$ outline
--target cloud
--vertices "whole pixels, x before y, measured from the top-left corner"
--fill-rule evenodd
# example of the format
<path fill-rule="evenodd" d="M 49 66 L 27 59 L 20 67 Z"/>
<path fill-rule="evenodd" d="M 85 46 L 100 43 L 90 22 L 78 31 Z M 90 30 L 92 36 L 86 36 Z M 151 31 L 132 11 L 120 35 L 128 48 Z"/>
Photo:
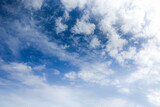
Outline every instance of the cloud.
<path fill-rule="evenodd" d="M 120 91 L 118 92 L 123 93 L 128 93 L 126 94 L 130 93 L 130 90 L 126 88 L 122 88 L 118 90 Z"/>
<path fill-rule="evenodd" d="M 134 60 L 133 57 L 124 57 L 120 54 L 127 53 L 131 54 L 127 51 L 131 51 L 129 48 L 126 52 L 123 47 L 128 46 L 130 47 L 135 44 L 132 44 L 133 40 L 134 42 L 140 40 L 140 38 L 146 39 L 152 39 L 149 37 L 153 37 L 159 41 L 159 37 L 158 35 L 160 34 L 158 30 L 160 27 L 157 23 L 159 23 L 159 17 L 160 19 L 159 12 L 160 8 L 157 4 L 157 0 L 150 1 L 148 0 L 144 0 L 140 1 L 136 0 L 130 1 L 132 0 L 119 0 L 118 2 L 115 0 L 103 0 L 99 1 L 97 0 L 94 0 L 87 2 L 84 4 L 88 6 L 85 9 L 85 11 L 90 11 L 86 14 L 85 12 L 84 15 L 86 15 L 91 16 L 96 19 L 98 15 L 100 17 L 98 21 L 99 21 L 99 27 L 102 32 L 105 33 L 109 41 L 106 44 L 106 50 L 109 55 L 114 58 L 120 63 L 121 63 L 126 60 L 131 59 L 129 60 Z M 142 50 L 147 52 L 144 53 L 148 53 L 146 49 L 145 50 L 145 47 L 140 49 L 140 52 L 137 51 L 137 56 L 141 54 L 142 54 Z M 129 35 L 130 32 L 131 36 L 130 37 L 125 39 L 124 35 Z M 149 56 L 143 55 L 147 57 L 143 57 L 142 61 L 149 58 Z M 140 46 L 138 46 L 133 48 L 136 48 L 133 50 L 139 50 Z M 61 2 L 65 5 L 68 5 L 67 2 Z M 151 45 L 149 42 L 145 44 L 143 45 Z M 72 9 L 76 8 L 77 5 L 72 7 Z M 133 56 L 136 55 L 135 51 L 133 52 Z M 76 27 L 76 29 L 80 29 L 82 27 Z M 76 21 L 79 23 L 82 21 L 78 20 Z M 74 30 L 80 32 L 81 30 Z M 154 47 L 157 48 L 156 53 L 157 53 L 158 47 Z M 149 63 L 151 61 L 144 61 Z M 152 57 L 156 56 L 158 55 L 154 55 Z M 70 1 L 70 5 L 72 4 Z M 142 45 L 140 44 L 138 43 L 138 45 Z M 107 9 L 103 9 L 106 8 L 107 6 Z M 66 9 L 68 9 L 67 6 Z M 155 43 L 154 46 L 156 46 Z"/>
<path fill-rule="evenodd" d="M 45 81 L 45 78 L 41 78 L 37 76 L 33 75 L 33 72 L 31 67 L 25 64 L 21 63 L 11 62 L 13 63 L 7 64 L 2 64 L 1 66 L 1 70 L 3 70 L 7 72 L 8 74 L 8 78 L 11 79 L 16 80 L 25 85 L 33 86 L 36 85 L 43 85 L 43 81 Z"/>
<path fill-rule="evenodd" d="M 156 106 L 160 106 L 160 91 L 158 90 L 150 90 L 149 94 L 147 95 L 149 102 L 153 103 L 152 104 Z"/>
<path fill-rule="evenodd" d="M 39 76 L 34 74 L 32 70 L 33 70 L 33 68 L 27 64 L 14 62 L 10 63 L 1 62 L 0 66 L 1 64 L 1 70 L 3 70 L 7 72 L 8 80 L 6 81 L 10 81 L 12 84 L 15 83 L 19 84 L 19 86 L 14 85 L 14 87 L 6 82 L 5 83 L 7 87 L 6 88 L 10 87 L 10 91 L 0 89 L 0 94 L 1 94 L 0 98 L 0 102 L 1 106 L 6 107 L 10 107 L 25 106 L 36 107 L 34 106 L 43 107 L 45 106 L 50 107 L 65 107 L 63 106 L 70 107 L 86 107 L 90 106 L 95 107 L 99 106 L 106 107 L 106 106 L 111 107 L 134 107 L 138 105 L 124 99 L 113 98 L 111 99 L 107 98 L 103 98 L 93 97 L 93 95 L 92 91 L 88 92 L 89 90 L 78 89 L 76 88 L 65 86 L 61 86 L 53 84 L 49 84 L 45 81 L 43 76 Z M 0 77 L 0 84 L 2 80 Z M 23 85 L 27 85 L 27 87 L 25 86 Z M 19 82 L 16 81 L 18 80 Z"/>
<path fill-rule="evenodd" d="M 125 60 L 135 60 L 135 55 L 137 55 L 136 51 L 136 47 L 129 47 L 129 49 L 125 51 L 122 51 L 118 53 L 118 51 L 116 50 L 111 50 L 109 54 L 116 59 L 119 63 L 123 65 L 123 64 L 128 62 Z"/>
<path fill-rule="evenodd" d="M 33 73 L 32 68 L 32 67 L 27 65 L 27 64 L 13 62 L 8 64 L 2 63 L 1 64 L 2 71 L 3 69 L 6 73 L 7 71 L 7 76 L 10 82 L 11 82 L 9 85 L 6 81 L 5 83 L 6 86 L 12 88 L 12 90 L 8 91 L 10 92 L 0 89 L 1 97 L 0 96 L 1 101 L 0 102 L 1 106 L 6 107 L 27 106 L 25 105 L 32 107 L 37 106 L 41 107 L 45 106 L 52 107 L 59 107 L 64 106 L 64 105 L 69 107 L 72 106 L 80 106 L 80 103 L 77 102 L 73 94 L 72 93 L 72 89 L 63 86 L 49 85 L 45 81 L 43 76 L 38 76 Z M 11 84 L 13 84 L 13 83 L 17 83 L 19 86 L 18 88 L 15 84 L 14 86 L 17 88 L 13 88 Z M 26 85 L 27 85 L 27 87 L 23 86 Z M 3 79 L 6 80 L 6 79 L 7 78 Z M 60 102 L 63 101 L 63 103 Z"/>
<path fill-rule="evenodd" d="M 78 58 L 78 54 L 74 53 L 72 54 L 68 52 L 64 49 L 64 46 L 60 46 L 55 40 L 55 42 L 51 42 L 47 36 L 37 29 L 36 30 L 35 26 L 36 28 L 35 23 L 34 21 L 25 20 L 24 23 L 25 23 L 23 26 L 23 23 L 18 21 L 12 23 L 12 28 L 16 27 L 18 32 L 16 35 L 16 36 L 19 40 L 23 40 L 23 43 L 21 42 L 23 45 L 19 51 L 25 47 L 26 46 L 27 48 L 28 44 L 33 47 L 37 50 L 41 52 L 46 55 L 53 56 L 55 56 L 59 58 L 59 59 L 64 61 L 65 60 L 70 62 L 71 63 L 75 63 L 75 64 L 79 63 L 80 60 L 76 59 Z M 15 50 L 14 47 L 12 47 L 13 49 L 11 50 Z M 14 36 L 13 34 L 12 36 Z"/>
<path fill-rule="evenodd" d="M 160 41 L 155 39 L 157 38 L 155 38 L 153 39 L 148 40 L 148 41 L 147 43 L 143 45 L 143 47 L 136 55 L 135 60 L 138 65 L 151 67 L 160 63 L 160 57 L 159 59 L 160 50 L 159 45 L 158 47 L 159 43 L 158 41 Z"/>
<path fill-rule="evenodd" d="M 134 104 L 125 100 L 121 99 L 107 99 L 109 100 L 104 101 L 106 100 L 102 100 L 101 106 L 104 107 L 142 107 L 144 106 Z"/>
<path fill-rule="evenodd" d="M 64 75 L 65 77 L 70 79 L 73 80 L 76 78 L 76 72 L 73 71 L 65 74 Z"/>
<path fill-rule="evenodd" d="M 39 65 L 41 66 L 37 66 L 32 69 L 36 70 L 39 70 L 40 71 L 46 68 L 46 65 Z"/>
<path fill-rule="evenodd" d="M 40 30 L 41 26 L 37 26 L 36 19 L 34 23 L 34 18 L 23 18 L 19 20 L 7 22 L 10 24 L 5 23 L 5 27 L 3 26 L 0 28 L 2 32 L 1 41 L 8 44 L 7 45 L 14 55 L 17 55 L 19 51 L 29 46 L 49 57 L 57 57 L 62 61 L 66 61 L 79 68 L 79 71 L 66 73 L 64 76 L 73 80 L 79 79 L 88 83 L 99 84 L 104 86 L 110 83 L 118 88 L 119 92 L 132 93 L 131 87 L 136 92 L 140 89 L 145 90 L 149 87 L 158 87 L 160 79 L 159 69 L 160 59 L 160 36 L 159 38 L 160 32 L 159 30 L 160 26 L 160 14 L 159 1 L 157 0 L 118 0 L 88 0 L 90 1 L 82 0 L 61 0 L 65 8 L 66 19 L 67 19 L 71 11 L 77 8 L 82 12 L 81 18 L 76 19 L 76 23 L 71 29 L 71 33 L 84 35 L 81 37 L 77 37 L 71 36 L 74 38 L 66 37 L 67 41 L 64 39 L 59 41 L 52 36 L 51 38 Z M 40 77 L 33 74 L 33 71 L 43 69 L 43 67 L 37 67 L 33 68 L 25 63 L 19 63 L 14 62 L 1 65 L 1 69 L 9 73 L 7 78 L 14 79 L 24 85 L 32 86 L 36 84 L 43 85 L 49 90 L 53 90 L 50 85 L 46 84 L 44 76 Z M 21 0 L 24 4 L 25 8 L 39 10 L 43 5 L 43 0 L 37 0 L 33 1 L 29 0 Z M 129 107 L 133 105 L 128 105 L 128 101 L 116 99 L 106 100 L 102 104 L 106 105 L 107 104 L 113 107 L 122 105 L 122 107 L 129 106 Z M 58 18 L 56 22 L 56 28 L 57 34 L 66 30 L 71 25 L 64 25 L 62 18 Z M 71 95 L 70 101 L 64 103 L 68 106 L 77 105 L 76 107 L 82 105 L 77 101 L 73 100 L 72 98 L 75 98 L 73 94 L 67 91 L 64 95 L 65 96 L 67 92 L 67 98 Z M 156 105 L 159 94 L 151 92 L 154 93 L 147 96 L 150 102 Z M 64 41 L 68 42 L 68 39 L 75 42 L 73 47 L 72 43 L 69 50 L 60 45 Z M 57 106 L 64 106 L 59 103 L 60 97 L 58 101 L 52 101 L 53 97 L 49 99 Z M 0 78 L 0 84 L 8 83 L 12 82 Z M 106 64 L 108 60 L 112 60 L 112 66 Z M 36 94 L 45 93 L 44 89 L 40 88 L 41 92 Z M 25 102 L 26 99 L 17 93 Z M 76 91 L 69 88 L 64 88 L 67 90 Z M 100 46 L 104 49 L 95 49 Z M 113 84 L 116 80 L 120 82 Z M 37 100 L 34 104 L 38 106 Z M 47 102 L 46 105 L 48 104 L 52 105 L 52 103 Z M 91 20 L 93 20 L 97 23 L 92 23 Z M 4 35 L 4 31 L 9 34 Z M 29 93 L 27 88 L 25 93 Z M 113 101 L 113 103 L 109 104 L 107 103 Z M 59 93 L 64 92 L 62 89 Z M 102 57 L 99 53 L 103 53 Z M 61 86 L 56 89 L 61 89 Z M 96 32 L 97 37 L 94 36 Z M 84 41 L 86 42 L 80 42 L 80 40 Z M 0 18 L 1 22 L 4 21 Z M 98 33 L 97 30 L 101 30 Z M 49 97 L 43 97 L 46 99 Z"/>
<path fill-rule="evenodd" d="M 128 75 L 127 82 L 131 83 L 139 81 L 142 81 L 140 82 L 144 84 L 142 85 L 151 85 L 152 83 L 152 85 L 156 84 L 160 81 L 159 76 L 160 78 L 160 73 L 158 72 L 160 68 L 158 66 L 156 67 L 151 67 L 153 68 L 147 67 L 138 67 L 140 68 L 136 70 L 136 72 L 131 73 L 129 77 Z"/>
<path fill-rule="evenodd" d="M 20 50 L 22 48 L 20 47 L 21 43 L 19 39 L 15 37 L 10 37 L 8 41 L 7 40 L 7 44 L 9 48 L 15 56 L 19 54 L 18 50 Z"/>
<path fill-rule="evenodd" d="M 86 6 L 84 5 L 88 2 L 85 0 L 75 0 L 77 1 L 73 0 L 61 0 L 61 1 L 66 9 L 68 10 L 66 11 L 70 11 L 75 8 L 78 7 L 81 9 L 82 9 Z"/>
<path fill-rule="evenodd" d="M 22 1 L 24 4 L 26 8 L 30 9 L 34 8 L 32 9 L 38 10 L 42 7 L 44 0 L 22 0 Z"/>
<path fill-rule="evenodd" d="M 57 19 L 56 20 L 56 33 L 59 34 L 61 32 L 65 31 L 68 27 L 68 26 L 62 23 L 62 18 L 61 17 Z"/>
<path fill-rule="evenodd" d="M 85 16 L 85 15 L 79 20 L 78 18 L 75 26 L 74 24 L 74 26 L 71 30 L 73 33 L 78 34 L 84 34 L 88 35 L 93 34 L 95 29 L 95 25 L 89 22 L 88 20 L 89 16 Z"/>
<path fill-rule="evenodd" d="M 96 37 L 93 37 L 90 43 L 90 45 L 92 48 L 96 48 L 96 47 L 100 46 L 100 40 L 97 40 L 99 39 L 95 36 Z"/>
<path fill-rule="evenodd" d="M 5 95 L 1 92 L 0 102 L 1 106 L 6 107 L 14 107 L 21 106 L 23 107 L 27 105 L 31 107 L 36 107 L 34 106 L 43 107 L 45 106 L 50 107 L 76 107 L 86 107 L 90 106 L 95 107 L 99 106 L 104 107 L 143 107 L 123 99 L 101 99 L 95 99 L 91 96 L 88 98 L 89 97 L 85 95 L 88 93 L 86 92 L 82 93 L 83 92 L 79 91 L 69 88 L 64 87 L 52 86 L 53 87 L 48 87 L 37 89 L 28 89 L 18 90 L 19 92 L 16 91 L 16 93 L 14 92 L 5 93 Z M 23 91 L 23 94 L 20 93 Z M 82 98 L 84 99 L 79 99 Z M 86 96 L 87 98 L 85 98 Z M 81 93 L 81 96 L 80 94 Z M 9 102 L 11 103 L 8 103 Z"/>
<path fill-rule="evenodd" d="M 110 81 L 109 76 L 113 74 L 115 72 L 113 71 L 112 70 L 108 68 L 108 64 L 106 63 L 95 63 L 93 64 L 88 64 L 87 66 L 87 64 L 83 66 L 78 74 L 78 77 L 84 81 L 88 82 L 89 83 L 94 83 L 102 85 L 107 85 Z"/>
<path fill-rule="evenodd" d="M 60 75 L 61 72 L 59 70 L 55 69 L 53 69 L 53 74 L 56 75 Z"/>

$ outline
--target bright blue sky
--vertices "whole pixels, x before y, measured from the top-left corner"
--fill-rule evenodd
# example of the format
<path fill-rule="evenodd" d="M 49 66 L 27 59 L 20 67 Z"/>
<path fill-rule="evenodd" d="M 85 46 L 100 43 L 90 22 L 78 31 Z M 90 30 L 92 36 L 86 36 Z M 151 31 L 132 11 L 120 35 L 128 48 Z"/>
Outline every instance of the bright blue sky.
<path fill-rule="evenodd" d="M 99 0 L 1 0 L 0 3 L 0 106 L 3 107 L 159 107 L 160 105 L 160 53 L 160 15 L 159 0 Z"/>

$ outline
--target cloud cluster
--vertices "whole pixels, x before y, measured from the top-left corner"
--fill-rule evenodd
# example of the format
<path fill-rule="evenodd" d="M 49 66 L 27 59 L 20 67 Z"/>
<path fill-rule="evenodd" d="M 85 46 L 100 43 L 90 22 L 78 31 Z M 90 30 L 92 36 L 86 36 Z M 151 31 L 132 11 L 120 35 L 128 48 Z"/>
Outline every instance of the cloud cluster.
<path fill-rule="evenodd" d="M 146 86 L 157 86 L 154 84 L 159 84 L 159 72 L 160 56 L 160 51 L 159 47 L 160 39 L 159 40 L 160 32 L 158 29 L 160 29 L 160 21 L 157 19 L 160 19 L 160 9 L 158 3 L 160 2 L 157 0 L 149 1 L 151 0 L 118 0 L 120 1 L 114 0 L 90 0 L 83 5 L 85 6 L 83 9 L 88 12 L 88 16 L 92 16 L 92 18 L 98 19 L 98 27 L 106 37 L 108 40 L 105 45 L 105 55 L 108 55 L 116 60 L 121 65 L 126 66 L 130 66 L 135 69 L 130 69 L 130 74 L 123 77 L 126 79 L 121 79 L 119 84 L 124 85 L 129 85 L 131 88 L 134 83 L 140 84 Z M 94 75 L 92 70 L 83 70 L 79 73 L 84 80 L 89 81 L 95 81 L 98 79 L 103 80 L 103 76 L 101 79 L 101 76 L 96 74 Z M 154 105 L 159 105 L 157 97 L 148 96 L 150 100 Z M 65 2 L 62 2 L 66 8 L 71 6 L 70 4 Z M 77 7 L 81 9 L 84 6 L 79 7 L 79 5 L 74 5 L 76 6 L 69 9 L 73 9 Z M 90 45 L 95 48 L 95 46 L 92 40 Z M 122 91 L 129 92 L 126 90 L 120 90 Z M 98 71 L 97 69 L 94 70 Z M 79 2 L 81 1 L 76 1 Z"/>
<path fill-rule="evenodd" d="M 83 91 L 78 89 L 65 86 L 51 85 L 49 85 L 46 81 L 45 77 L 36 75 L 33 71 L 36 67 L 32 67 L 28 65 L 23 63 L 19 63 L 15 62 L 7 63 L 3 61 L 3 62 L 0 63 L 0 68 L 5 72 L 7 72 L 6 76 L 9 78 L 5 79 L 7 78 L 0 79 L 0 83 L 2 82 L 4 83 L 3 87 L 8 86 L 5 88 L 12 86 L 13 84 L 15 88 L 12 87 L 9 92 L 5 90 L 0 89 L 0 94 L 1 94 L 0 98 L 0 102 L 1 106 L 6 107 L 13 107 L 22 106 L 22 107 L 26 106 L 35 107 L 35 106 L 42 107 L 46 106 L 51 107 L 65 107 L 63 106 L 70 107 L 86 107 L 91 106 L 95 107 L 99 106 L 106 107 L 106 106 L 111 107 L 129 107 L 127 106 L 134 107 L 139 107 L 138 105 L 124 99 L 112 98 L 114 99 L 104 98 L 102 99 L 98 98 L 94 98 L 92 97 L 93 93 L 88 94 L 87 90 Z M 17 82 L 18 86 L 14 84 Z M 11 81 L 9 82 L 3 82 L 5 81 Z M 23 85 L 27 85 L 27 87 L 25 86 Z"/>
<path fill-rule="evenodd" d="M 155 106 L 159 106 L 159 91 L 153 89 L 158 87 L 160 80 L 159 66 L 160 62 L 160 30 L 160 9 L 158 0 L 90 0 L 61 0 L 65 10 L 63 16 L 58 16 L 55 21 L 55 35 L 53 35 L 53 31 L 48 32 L 43 29 L 43 25 L 41 26 L 38 24 L 43 20 L 34 19 L 34 12 L 39 10 L 43 7 L 45 0 L 20 0 L 31 15 L 30 17 L 26 15 L 18 16 L 24 17 L 13 21 L 8 20 L 4 20 L 2 16 L 0 16 L 0 21 L 5 23 L 0 24 L 0 33 L 1 47 L 6 46 L 8 50 L 10 50 L 14 56 L 19 56 L 21 50 L 31 47 L 35 50 L 42 53 L 44 55 L 51 57 L 55 57 L 62 61 L 68 62 L 74 66 L 78 67 L 79 70 L 75 71 L 67 71 L 68 73 L 63 74 L 65 78 L 69 78 L 71 81 L 80 80 L 88 83 L 89 84 L 99 84 L 102 86 L 112 85 L 121 93 L 132 94 L 132 90 L 136 93 L 138 89 L 141 89 L 141 94 L 145 93 L 143 86 L 144 86 L 148 92 L 148 86 L 153 91 L 145 97 Z M 78 97 L 87 97 L 78 95 L 77 94 L 82 92 L 71 88 L 47 85 L 45 76 L 39 77 L 32 72 L 37 71 L 41 71 L 45 69 L 45 65 L 33 67 L 33 68 L 25 63 L 11 62 L 7 64 L 2 60 L 0 59 L 1 66 L 0 68 L 7 73 L 7 78 L 19 82 L 22 86 L 26 85 L 33 88 L 32 91 L 25 87 L 25 94 L 24 96 L 19 93 L 13 96 L 11 92 L 7 95 L 13 97 L 13 99 L 8 97 L 6 98 L 4 94 L 1 98 L 3 105 L 8 107 L 12 105 L 7 105 L 3 99 L 13 102 L 15 106 L 24 106 L 27 102 L 25 101 L 31 101 L 29 105 L 39 106 L 39 101 L 45 101 L 42 105 L 55 106 L 61 107 L 67 106 L 86 107 L 94 105 L 93 101 L 98 101 L 97 105 L 113 107 L 133 107 L 137 106 L 127 101 L 118 99 L 105 99 L 101 100 L 88 98 L 90 100 L 83 101 Z M 64 22 L 70 21 L 71 23 L 73 17 L 71 11 L 78 8 L 82 15 L 76 19 L 75 25 L 68 25 Z M 0 78 L 0 85 L 9 84 L 13 84 L 13 82 Z M 53 68 L 51 71 L 56 75 L 60 75 L 59 71 Z M 71 41 L 74 42 L 69 44 L 68 49 L 65 49 L 64 40 L 66 44 Z M 67 31 L 69 35 L 65 36 L 64 31 Z M 31 93 L 35 96 L 28 96 L 28 93 Z M 42 97 L 38 98 L 38 94 L 42 94 Z M 33 103 L 29 98 L 33 98 Z M 11 12 L 16 16 L 17 13 Z M 64 39 L 62 41 L 58 38 Z M 20 88 L 19 91 L 24 90 Z M 64 100 L 63 104 L 60 102 Z M 41 19 L 46 18 L 38 17 Z M 41 88 L 33 87 L 37 86 Z M 62 37 L 59 33 L 63 35 Z M 50 36 L 47 33 L 52 35 Z M 73 92 L 76 92 L 76 95 Z M 84 95 L 88 92 L 85 92 Z"/>

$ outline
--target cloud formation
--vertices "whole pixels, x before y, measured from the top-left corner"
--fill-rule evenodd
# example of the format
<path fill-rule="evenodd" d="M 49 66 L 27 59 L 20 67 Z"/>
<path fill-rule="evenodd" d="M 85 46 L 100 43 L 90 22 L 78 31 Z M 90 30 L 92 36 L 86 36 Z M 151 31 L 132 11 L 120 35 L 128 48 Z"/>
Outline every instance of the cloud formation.
<path fill-rule="evenodd" d="M 15 88 L 12 86 L 17 86 L 19 91 L 25 90 L 24 95 L 20 93 L 12 94 L 14 89 L 7 95 L 13 98 L 6 97 L 4 93 L 8 92 L 0 88 L 0 93 L 2 93 L 1 104 L 8 107 L 6 101 L 11 101 L 15 107 L 19 105 L 23 107 L 27 102 L 25 101 L 31 101 L 30 106 L 54 106 L 63 107 L 64 105 L 69 107 L 73 106 L 80 107 L 96 106 L 123 107 L 141 107 L 141 104 L 145 106 L 159 106 L 159 95 L 160 75 L 159 71 L 160 57 L 160 36 L 160 24 L 160 9 L 158 0 L 117 0 L 65 0 L 57 1 L 43 0 L 21 0 L 14 3 L 3 2 L 0 6 L 0 33 L 0 68 L 2 76 L 0 76 L 0 85 Z M 85 95 L 92 90 L 87 88 L 92 88 L 94 93 L 99 93 L 92 95 Z M 85 98 L 84 102 L 78 98 Z M 96 98 L 101 93 L 105 94 Z M 42 97 L 37 97 L 42 93 Z M 28 95 L 28 93 L 32 93 L 33 95 Z M 56 84 L 64 84 L 61 86 Z M 65 102 L 62 104 L 62 99 Z M 46 102 L 39 104 L 42 101 Z M 50 84 L 55 83 L 54 86 Z"/>

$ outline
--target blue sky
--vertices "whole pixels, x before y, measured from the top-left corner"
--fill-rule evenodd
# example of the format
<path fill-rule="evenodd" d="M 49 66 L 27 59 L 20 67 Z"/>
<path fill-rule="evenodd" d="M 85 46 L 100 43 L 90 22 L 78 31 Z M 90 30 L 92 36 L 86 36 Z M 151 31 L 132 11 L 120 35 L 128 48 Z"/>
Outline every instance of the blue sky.
<path fill-rule="evenodd" d="M 160 53 L 160 15 L 159 0 L 99 0 L 1 0 L 0 3 L 0 106 L 3 107 L 159 107 L 160 105 Z"/>

